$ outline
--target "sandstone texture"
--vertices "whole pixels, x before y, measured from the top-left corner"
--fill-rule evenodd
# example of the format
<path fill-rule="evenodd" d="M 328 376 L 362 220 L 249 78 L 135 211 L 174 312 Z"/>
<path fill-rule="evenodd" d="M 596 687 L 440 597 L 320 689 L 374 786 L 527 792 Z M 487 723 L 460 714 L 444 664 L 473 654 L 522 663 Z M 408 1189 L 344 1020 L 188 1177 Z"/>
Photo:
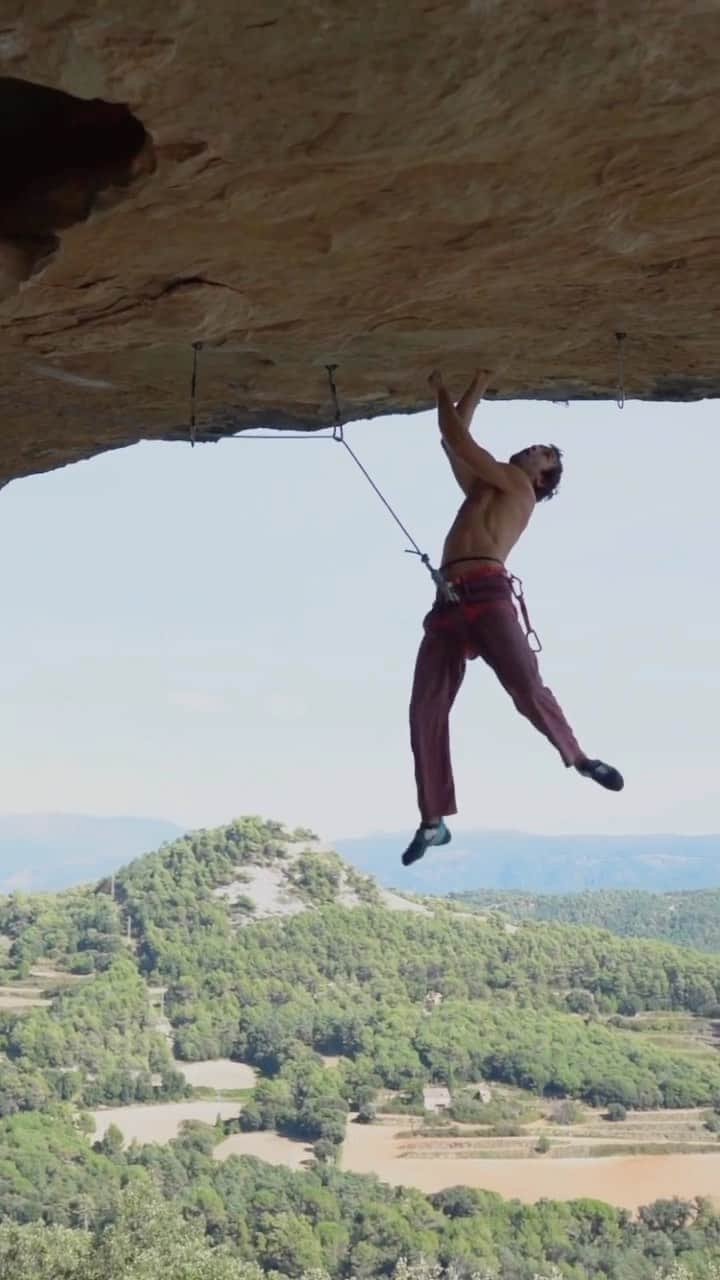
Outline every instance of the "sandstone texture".
<path fill-rule="evenodd" d="M 345 420 L 428 408 L 427 372 L 439 363 L 454 387 L 479 363 L 497 371 L 491 395 L 565 400 L 617 396 L 619 331 L 627 397 L 683 401 L 719 394 L 720 378 L 720 6 L 712 0 L 410 0 L 178 0 L 176 6 L 149 0 L 4 0 L 0 12 L 0 75 L 127 108 L 150 135 L 152 160 L 96 180 L 86 207 L 74 206 L 51 226 L 3 223 L 3 207 L 20 197 L 0 181 L 0 319 L 0 483 L 146 438 L 189 438 L 193 343 L 204 344 L 198 354 L 196 435 L 199 442 L 250 427 L 319 429 L 333 420 L 325 366 L 334 363 Z M 5 108 L 0 84 L 0 132 L 22 148 L 25 121 Z M 27 134 L 25 162 L 39 145 Z"/>

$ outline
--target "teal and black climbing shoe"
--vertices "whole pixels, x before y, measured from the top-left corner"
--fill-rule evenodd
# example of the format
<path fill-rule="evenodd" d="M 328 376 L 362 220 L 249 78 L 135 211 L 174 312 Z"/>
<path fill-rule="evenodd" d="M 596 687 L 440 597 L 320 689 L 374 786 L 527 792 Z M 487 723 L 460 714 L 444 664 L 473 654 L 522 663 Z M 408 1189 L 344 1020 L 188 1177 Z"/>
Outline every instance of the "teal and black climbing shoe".
<path fill-rule="evenodd" d="M 429 825 L 421 825 L 418 829 L 410 844 L 402 856 L 402 862 L 404 866 L 408 866 L 421 859 L 429 848 L 442 846 L 449 843 L 451 839 L 451 834 L 442 819 L 437 824 Z"/>
<path fill-rule="evenodd" d="M 584 758 L 573 766 L 582 776 L 589 778 L 608 790 L 619 792 L 624 789 L 624 779 L 617 769 L 610 765 L 599 760 Z"/>

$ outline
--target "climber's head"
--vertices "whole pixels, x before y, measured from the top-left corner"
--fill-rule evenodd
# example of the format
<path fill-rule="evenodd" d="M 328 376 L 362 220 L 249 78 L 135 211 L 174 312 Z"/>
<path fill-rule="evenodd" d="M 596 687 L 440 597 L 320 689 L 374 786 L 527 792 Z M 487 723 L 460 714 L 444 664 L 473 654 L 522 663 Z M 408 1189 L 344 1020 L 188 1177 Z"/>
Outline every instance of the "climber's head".
<path fill-rule="evenodd" d="M 531 481 L 538 502 L 552 498 L 558 490 L 563 471 L 562 452 L 556 445 L 533 445 L 513 455 L 509 462 L 523 471 Z"/>

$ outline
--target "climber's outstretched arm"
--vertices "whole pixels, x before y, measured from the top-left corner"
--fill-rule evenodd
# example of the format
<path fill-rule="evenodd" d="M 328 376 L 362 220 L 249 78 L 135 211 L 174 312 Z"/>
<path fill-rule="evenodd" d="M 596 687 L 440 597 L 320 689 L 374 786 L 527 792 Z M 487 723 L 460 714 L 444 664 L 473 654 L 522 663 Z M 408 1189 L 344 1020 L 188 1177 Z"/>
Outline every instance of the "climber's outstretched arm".
<path fill-rule="evenodd" d="M 478 371 L 461 398 L 455 405 L 457 414 L 464 426 L 466 431 L 469 431 L 474 413 L 478 404 L 484 395 L 490 380 L 491 374 L 486 371 Z M 462 462 L 443 439 L 441 443 L 456 480 L 459 486 L 466 496 L 469 496 L 477 477 L 466 463 Z"/>
<path fill-rule="evenodd" d="M 477 478 L 470 468 L 456 456 L 444 440 L 441 440 L 441 444 L 456 480 L 459 486 L 465 495 L 469 496 L 473 486 L 476 482 Z"/>
<path fill-rule="evenodd" d="M 439 373 L 434 371 L 429 380 L 436 393 L 438 410 L 438 419 L 443 442 L 459 462 L 465 466 L 474 478 L 478 478 L 500 491 L 513 492 L 528 485 L 527 479 L 519 469 L 497 461 L 493 456 L 474 441 L 450 397 Z"/>

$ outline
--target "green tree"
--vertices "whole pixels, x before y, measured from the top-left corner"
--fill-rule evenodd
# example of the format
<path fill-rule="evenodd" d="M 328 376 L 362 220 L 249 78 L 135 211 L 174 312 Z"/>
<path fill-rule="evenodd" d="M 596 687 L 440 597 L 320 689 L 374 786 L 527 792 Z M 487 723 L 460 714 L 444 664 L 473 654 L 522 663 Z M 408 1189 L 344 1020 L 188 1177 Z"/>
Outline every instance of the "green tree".
<path fill-rule="evenodd" d="M 114 1124 L 110 1124 L 100 1140 L 94 1144 L 94 1149 L 111 1159 L 115 1159 L 122 1152 L 124 1145 L 124 1135 L 118 1126 Z"/>
<path fill-rule="evenodd" d="M 614 1102 L 609 1104 L 606 1111 L 605 1116 L 608 1121 L 617 1122 L 625 1121 L 627 1117 L 627 1109 L 620 1103 Z"/>
<path fill-rule="evenodd" d="M 284 1211 L 267 1217 L 262 1221 L 259 1248 L 262 1266 L 270 1271 L 278 1271 L 285 1276 L 299 1277 L 305 1272 L 322 1267 L 322 1251 L 307 1221 L 293 1212 Z"/>
<path fill-rule="evenodd" d="M 89 1234 L 62 1227 L 35 1223 L 22 1226 L 6 1222 L 0 1224 L 0 1275 L 17 1280 L 92 1280 L 91 1263 L 94 1242 Z"/>

